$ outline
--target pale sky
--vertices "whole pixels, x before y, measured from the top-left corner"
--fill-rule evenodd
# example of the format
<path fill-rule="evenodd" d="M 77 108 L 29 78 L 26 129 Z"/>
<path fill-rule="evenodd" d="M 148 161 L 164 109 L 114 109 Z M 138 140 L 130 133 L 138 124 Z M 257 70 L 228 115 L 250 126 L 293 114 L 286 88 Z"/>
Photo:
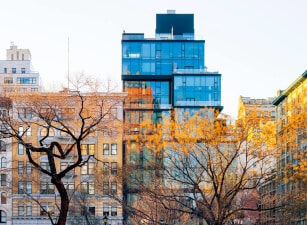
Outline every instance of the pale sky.
<path fill-rule="evenodd" d="M 166 13 L 167 9 L 172 9 L 179 13 L 194 13 L 194 24 L 196 39 L 205 39 L 205 63 L 209 70 L 218 71 L 222 74 L 222 104 L 224 108 L 223 112 L 236 117 L 237 111 L 238 99 L 240 95 L 256 98 L 275 97 L 277 89 L 285 89 L 301 74 L 307 69 L 307 0 L 184 0 L 45 0 L 0 0 L 0 22 L 1 26 L 0 39 L 0 59 L 5 59 L 5 53 L 12 40 L 20 48 L 30 49 L 32 56 L 32 62 L 34 69 L 40 73 L 45 87 L 48 88 L 65 81 L 67 74 L 67 56 L 68 36 L 70 45 L 70 74 L 82 73 L 103 79 L 111 79 L 121 87 L 121 36 L 123 31 L 145 33 L 145 36 L 153 37 L 155 32 L 155 13 Z"/>

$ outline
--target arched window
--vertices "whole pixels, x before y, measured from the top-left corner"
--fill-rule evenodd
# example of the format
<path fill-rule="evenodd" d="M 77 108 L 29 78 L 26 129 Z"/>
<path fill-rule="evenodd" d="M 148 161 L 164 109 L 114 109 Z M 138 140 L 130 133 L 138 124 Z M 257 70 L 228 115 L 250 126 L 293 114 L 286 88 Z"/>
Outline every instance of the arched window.
<path fill-rule="evenodd" d="M 26 133 L 26 136 L 32 136 L 32 131 L 31 126 L 28 126 Z"/>
<path fill-rule="evenodd" d="M 42 128 L 40 132 L 40 136 L 46 136 L 47 134 L 47 130 L 48 132 L 47 128 Z M 52 137 L 54 136 L 54 129 L 50 128 L 49 131 L 49 135 L 47 136 Z"/>
<path fill-rule="evenodd" d="M 1 204 L 7 204 L 7 196 L 6 192 L 2 192 L 1 195 Z"/>
<path fill-rule="evenodd" d="M 6 213 L 2 210 L 0 210 L 0 223 L 6 223 L 7 221 L 7 217 Z"/>
<path fill-rule="evenodd" d="M 22 125 L 20 125 L 18 129 L 18 133 L 20 136 L 23 135 L 24 130 Z"/>
<path fill-rule="evenodd" d="M 6 143 L 4 141 L 0 140 L 0 151 L 6 151 Z"/>
<path fill-rule="evenodd" d="M 7 166 L 7 159 L 4 157 L 2 157 L 1 160 L 1 168 L 6 168 Z"/>

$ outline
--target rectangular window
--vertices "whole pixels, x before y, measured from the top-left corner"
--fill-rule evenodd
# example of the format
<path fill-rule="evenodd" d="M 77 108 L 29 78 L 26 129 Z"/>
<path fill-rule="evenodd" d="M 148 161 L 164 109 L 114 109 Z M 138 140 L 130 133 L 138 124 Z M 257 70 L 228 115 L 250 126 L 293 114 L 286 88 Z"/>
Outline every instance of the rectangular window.
<path fill-rule="evenodd" d="M 21 73 L 24 74 L 25 74 L 26 70 L 25 68 L 21 68 Z"/>
<path fill-rule="evenodd" d="M 22 144 L 18 144 L 18 155 L 24 155 L 24 146 Z"/>
<path fill-rule="evenodd" d="M 113 155 L 117 155 L 117 144 L 111 144 L 111 154 Z"/>
<path fill-rule="evenodd" d="M 16 72 L 16 68 L 12 68 L 12 73 L 15 74 Z"/>
<path fill-rule="evenodd" d="M 59 117 L 62 119 L 73 119 L 75 116 L 75 109 L 73 108 L 62 108 L 59 114 Z"/>
<path fill-rule="evenodd" d="M 89 189 L 88 194 L 95 194 L 94 183 L 95 182 L 89 182 Z"/>
<path fill-rule="evenodd" d="M 41 203 L 40 215 L 47 215 L 47 211 L 50 215 L 54 215 L 54 207 L 53 203 L 49 202 L 45 202 Z"/>
<path fill-rule="evenodd" d="M 23 216 L 24 214 L 24 205 L 22 204 L 18 204 L 18 216 Z"/>
<path fill-rule="evenodd" d="M 73 182 L 71 183 L 67 183 L 65 184 L 66 190 L 70 191 L 74 191 L 75 187 L 74 188 L 74 183 Z"/>
<path fill-rule="evenodd" d="M 95 216 L 95 207 L 87 207 L 88 214 L 92 216 Z"/>
<path fill-rule="evenodd" d="M 117 175 L 117 162 L 111 162 L 111 175 Z"/>
<path fill-rule="evenodd" d="M 32 194 L 32 182 L 26 182 L 26 193 L 28 194 Z"/>
<path fill-rule="evenodd" d="M 109 204 L 108 203 L 104 203 L 103 206 L 103 215 L 106 216 L 104 215 L 109 216 Z"/>
<path fill-rule="evenodd" d="M 19 136 L 23 136 L 24 132 L 23 126 L 21 124 L 18 128 L 18 134 Z"/>
<path fill-rule="evenodd" d="M 82 144 L 81 147 L 81 151 L 82 155 L 94 155 L 95 153 L 95 145 L 93 144 Z"/>
<path fill-rule="evenodd" d="M 29 126 L 26 131 L 26 136 L 32 136 L 32 130 L 30 126 Z"/>
<path fill-rule="evenodd" d="M 1 110 L 0 111 L 0 117 L 6 117 L 7 115 L 7 110 L 3 109 Z M 2 130 L 3 130 L 3 129 L 2 128 Z"/>
<path fill-rule="evenodd" d="M 104 137 L 108 137 L 109 135 L 109 131 L 108 127 L 104 126 L 106 127 L 103 127 L 103 135 Z"/>
<path fill-rule="evenodd" d="M 30 162 L 26 162 L 26 174 L 32 174 L 32 164 Z"/>
<path fill-rule="evenodd" d="M 41 182 L 40 187 L 40 193 L 43 194 L 54 194 L 54 185 L 51 183 L 45 182 Z"/>
<path fill-rule="evenodd" d="M 63 171 L 64 170 L 71 165 L 73 164 L 70 162 L 61 162 L 60 165 L 60 170 Z M 70 170 L 70 171 L 65 174 L 67 175 L 74 175 L 74 169 Z"/>
<path fill-rule="evenodd" d="M 7 177 L 6 179 L 7 175 L 5 174 L 1 174 L 0 177 L 0 185 L 2 186 L 6 186 L 7 184 Z"/>
<path fill-rule="evenodd" d="M 31 90 L 30 88 L 31 92 L 38 92 L 38 88 L 31 88 Z"/>
<path fill-rule="evenodd" d="M 18 115 L 20 118 L 31 119 L 32 117 L 32 112 L 31 108 L 19 108 L 18 111 Z"/>
<path fill-rule="evenodd" d="M 109 144 L 105 143 L 103 145 L 103 155 L 109 155 Z"/>
<path fill-rule="evenodd" d="M 17 83 L 20 84 L 36 84 L 36 78 L 34 77 L 17 77 Z"/>
<path fill-rule="evenodd" d="M 117 216 L 117 206 L 114 202 L 111 206 L 111 216 Z"/>
<path fill-rule="evenodd" d="M 41 168 L 48 171 L 49 173 L 50 171 L 50 167 L 48 162 L 41 162 L 40 164 Z"/>
<path fill-rule="evenodd" d="M 109 182 L 103 182 L 103 193 L 104 195 L 108 195 L 109 193 Z"/>
<path fill-rule="evenodd" d="M 24 162 L 22 161 L 18 161 L 18 174 L 23 174 L 24 172 Z"/>
<path fill-rule="evenodd" d="M 117 194 L 117 182 L 111 182 L 111 194 Z"/>
<path fill-rule="evenodd" d="M 4 83 L 7 84 L 12 84 L 13 82 L 13 78 L 11 77 L 4 77 Z"/>
<path fill-rule="evenodd" d="M 81 174 L 86 175 L 94 174 L 94 171 L 95 163 L 91 162 L 89 162 L 87 163 L 81 167 Z"/>
<path fill-rule="evenodd" d="M 111 112 L 112 118 L 116 119 L 117 117 L 117 108 L 111 108 Z"/>
<path fill-rule="evenodd" d="M 26 203 L 26 216 L 32 216 L 32 204 L 30 203 Z"/>
<path fill-rule="evenodd" d="M 19 181 L 18 184 L 18 194 L 24 194 L 24 182 L 23 181 Z"/>
<path fill-rule="evenodd" d="M 7 68 L 4 68 L 4 73 L 7 73 Z"/>
<path fill-rule="evenodd" d="M 109 162 L 103 162 L 103 172 L 105 175 L 109 174 Z"/>
<path fill-rule="evenodd" d="M 81 185 L 81 191 L 88 194 L 94 194 L 95 192 L 94 186 L 94 182 L 82 182 Z"/>

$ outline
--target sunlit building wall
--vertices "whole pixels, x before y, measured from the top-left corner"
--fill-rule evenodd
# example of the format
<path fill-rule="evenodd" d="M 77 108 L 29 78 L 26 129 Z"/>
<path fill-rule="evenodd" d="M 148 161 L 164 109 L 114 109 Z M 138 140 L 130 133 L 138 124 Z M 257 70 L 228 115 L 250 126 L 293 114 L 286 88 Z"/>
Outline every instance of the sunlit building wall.
<path fill-rule="evenodd" d="M 299 225 L 307 223 L 306 182 L 306 171 L 303 170 L 302 164 L 306 163 L 307 145 L 307 121 L 307 71 L 306 71 L 301 75 L 286 89 L 278 93 L 279 95 L 274 99 L 273 103 L 276 107 L 277 140 L 278 148 L 280 155 L 277 161 L 277 175 L 278 177 L 277 190 L 281 200 L 279 204 L 283 207 L 276 209 L 276 224 L 295 224 Z"/>
<path fill-rule="evenodd" d="M 95 93 L 94 99 L 100 94 L 109 100 L 105 108 L 112 107 L 104 118 L 101 123 L 105 124 L 102 128 L 88 135 L 81 144 L 83 158 L 86 159 L 90 154 L 96 157 L 91 159 L 81 167 L 77 167 L 68 173 L 62 180 L 71 199 L 67 223 L 69 225 L 79 225 L 91 223 L 97 224 L 102 221 L 104 216 L 108 216 L 108 224 L 115 225 L 121 225 L 123 220 L 122 213 L 122 207 L 112 196 L 116 196 L 121 199 L 122 194 L 121 183 L 117 176 L 122 166 L 123 153 L 122 148 L 123 105 L 124 93 Z M 12 200 L 10 207 L 12 211 L 10 218 L 15 225 L 52 224 L 43 208 L 55 217 L 59 214 L 57 206 L 60 202 L 60 196 L 51 182 L 51 178 L 47 175 L 34 168 L 28 160 L 26 149 L 15 141 L 11 146 L 12 150 L 12 178 L 13 180 L 11 184 L 12 192 L 11 196 Z M 46 134 L 46 129 L 38 125 L 40 122 L 38 118 L 33 116 L 30 109 L 30 104 L 35 96 L 28 95 L 14 94 L 14 99 L 12 106 L 14 119 L 21 118 L 18 130 L 20 132 L 25 132 L 24 137 L 25 141 L 34 145 L 39 146 L 39 142 Z M 75 118 L 78 118 L 77 103 L 73 99 L 74 93 L 66 92 L 58 92 L 56 93 L 41 93 L 38 95 L 47 96 L 60 105 L 57 108 L 59 118 L 63 119 L 65 125 L 69 127 L 76 133 L 79 129 L 76 125 Z M 58 130 L 52 129 L 44 143 L 48 144 L 54 141 L 59 142 L 64 150 L 72 141 L 65 133 Z M 76 152 L 63 159 L 56 159 L 56 166 L 58 171 L 62 171 L 78 158 Z M 35 158 L 41 167 L 48 170 L 49 166 L 48 162 L 48 158 L 46 154 L 40 154 L 39 158 Z M 34 121 L 38 124 L 32 123 L 30 127 L 24 123 L 22 123 L 22 119 Z"/>

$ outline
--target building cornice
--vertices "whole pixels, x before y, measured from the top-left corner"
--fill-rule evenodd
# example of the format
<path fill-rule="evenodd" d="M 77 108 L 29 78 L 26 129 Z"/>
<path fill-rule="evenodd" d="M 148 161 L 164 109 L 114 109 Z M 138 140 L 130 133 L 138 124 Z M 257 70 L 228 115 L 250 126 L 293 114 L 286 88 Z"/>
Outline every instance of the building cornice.
<path fill-rule="evenodd" d="M 305 72 L 296 79 L 288 88 L 281 92 L 281 94 L 274 99 L 272 103 L 272 104 L 276 106 L 282 101 L 296 88 L 307 78 L 307 70 L 305 70 Z"/>

